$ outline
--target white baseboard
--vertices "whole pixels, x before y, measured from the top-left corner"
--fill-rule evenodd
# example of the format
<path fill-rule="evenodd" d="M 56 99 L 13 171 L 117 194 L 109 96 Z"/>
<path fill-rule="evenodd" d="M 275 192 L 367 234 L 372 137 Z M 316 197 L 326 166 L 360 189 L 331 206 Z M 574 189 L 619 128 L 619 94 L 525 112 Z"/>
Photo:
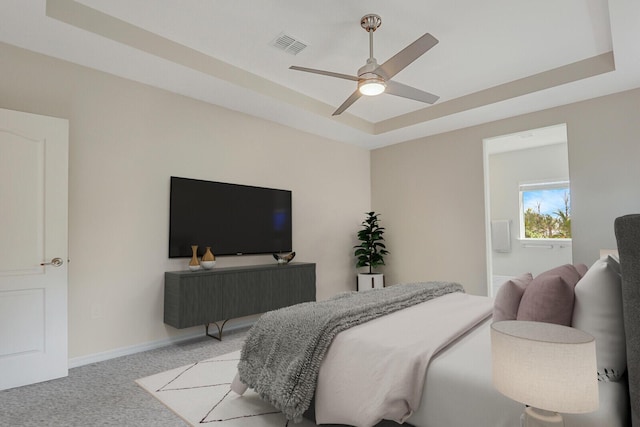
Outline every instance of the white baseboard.
<path fill-rule="evenodd" d="M 68 359 L 68 368 L 70 369 L 94 363 L 100 362 L 119 357 L 159 348 L 200 337 L 204 336 L 204 330 L 194 332 L 189 332 L 182 335 L 166 338 L 159 340 L 128 346 L 106 351 L 83 356 L 76 357 Z M 234 320 L 233 324 L 229 323 L 223 331 L 226 332 L 251 326 L 255 321 L 257 317 L 249 317 L 240 319 Z"/>

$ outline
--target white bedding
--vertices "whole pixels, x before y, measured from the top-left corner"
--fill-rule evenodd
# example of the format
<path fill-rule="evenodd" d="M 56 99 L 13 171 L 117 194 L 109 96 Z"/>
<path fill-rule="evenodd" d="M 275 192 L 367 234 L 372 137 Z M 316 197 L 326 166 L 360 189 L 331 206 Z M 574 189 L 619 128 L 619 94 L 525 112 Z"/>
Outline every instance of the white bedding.
<path fill-rule="evenodd" d="M 524 406 L 500 394 L 492 385 L 490 329 L 491 320 L 481 313 L 493 304 L 493 299 L 462 294 L 452 294 L 377 319 L 338 334 L 328 352 L 319 373 L 315 405 L 317 424 L 342 424 L 366 426 L 375 424 L 380 418 L 402 420 L 417 427 L 518 427 Z M 565 427 L 622 427 L 628 425 L 628 384 L 624 382 L 599 382 L 600 409 L 591 414 L 564 414 Z M 453 298 L 466 298 L 474 308 L 470 318 L 478 325 L 460 337 L 447 340 L 447 332 L 440 331 L 443 325 L 455 322 L 454 331 L 470 320 L 464 320 L 459 311 L 447 311 L 452 306 L 439 304 Z M 439 352 L 427 341 L 427 348 L 422 338 L 433 334 L 440 335 L 446 342 Z M 441 320 L 434 322 L 426 307 L 434 308 Z M 418 402 L 412 402 L 410 390 L 418 385 Z M 408 372 L 413 372 L 413 377 L 395 381 Z M 415 358 L 420 351 L 425 351 L 424 358 Z M 422 365 L 426 359 L 428 365 L 425 375 Z"/>
<path fill-rule="evenodd" d="M 329 349 L 320 368 L 316 392 L 315 414 L 317 424 L 343 424 L 361 426 L 372 426 L 382 419 L 387 419 L 402 422 L 418 407 L 422 393 L 425 374 L 430 358 L 440 350 L 489 316 L 493 307 L 493 301 L 487 298 L 458 293 L 452 293 L 390 314 L 344 331 L 337 335 Z"/>
<path fill-rule="evenodd" d="M 467 426 L 482 427 L 507 427 L 519 426 L 519 419 L 524 406 L 507 398 L 494 389 L 492 383 L 490 329 L 491 318 L 443 350 L 431 360 L 427 373 L 420 407 L 407 422 L 417 427 L 463 427 Z M 628 400 L 628 390 L 626 381 L 619 382 L 599 382 L 600 410 L 589 414 L 564 414 L 565 427 L 618 427 L 627 426 Z"/>

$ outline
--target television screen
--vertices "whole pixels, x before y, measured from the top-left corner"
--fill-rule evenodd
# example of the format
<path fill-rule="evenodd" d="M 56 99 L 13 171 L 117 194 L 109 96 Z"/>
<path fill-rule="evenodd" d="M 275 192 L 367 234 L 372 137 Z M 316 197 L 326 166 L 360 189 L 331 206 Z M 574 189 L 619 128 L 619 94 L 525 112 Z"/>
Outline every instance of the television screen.
<path fill-rule="evenodd" d="M 198 254 L 203 255 L 206 246 L 210 246 L 214 255 L 260 254 L 292 251 L 292 244 L 291 191 L 175 177 L 171 177 L 170 192 L 170 213 L 169 258 L 192 257 L 191 245 L 198 245 Z"/>

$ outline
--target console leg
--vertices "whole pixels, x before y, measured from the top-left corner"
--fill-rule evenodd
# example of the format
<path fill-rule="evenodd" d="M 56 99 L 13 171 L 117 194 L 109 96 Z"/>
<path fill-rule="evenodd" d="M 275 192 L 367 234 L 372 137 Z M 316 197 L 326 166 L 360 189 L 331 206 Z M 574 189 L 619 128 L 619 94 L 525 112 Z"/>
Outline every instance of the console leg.
<path fill-rule="evenodd" d="M 206 336 L 208 336 L 217 340 L 220 341 L 222 340 L 223 329 L 228 319 L 227 319 L 220 325 L 216 322 L 211 322 L 217 327 L 218 331 L 218 335 L 216 336 L 209 333 L 209 327 L 211 323 L 205 324 L 205 332 Z"/>

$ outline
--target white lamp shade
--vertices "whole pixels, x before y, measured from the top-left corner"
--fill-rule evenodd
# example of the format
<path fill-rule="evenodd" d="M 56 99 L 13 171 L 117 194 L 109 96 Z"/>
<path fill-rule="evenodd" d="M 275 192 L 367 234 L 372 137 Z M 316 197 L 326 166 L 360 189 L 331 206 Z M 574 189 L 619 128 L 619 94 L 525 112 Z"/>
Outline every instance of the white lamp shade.
<path fill-rule="evenodd" d="M 574 328 L 549 323 L 520 321 L 493 322 L 491 329 L 493 372 L 493 382 L 498 391 L 512 399 L 543 410 L 565 413 L 585 413 L 598 409 L 598 392 L 595 341 L 592 336 Z"/>

